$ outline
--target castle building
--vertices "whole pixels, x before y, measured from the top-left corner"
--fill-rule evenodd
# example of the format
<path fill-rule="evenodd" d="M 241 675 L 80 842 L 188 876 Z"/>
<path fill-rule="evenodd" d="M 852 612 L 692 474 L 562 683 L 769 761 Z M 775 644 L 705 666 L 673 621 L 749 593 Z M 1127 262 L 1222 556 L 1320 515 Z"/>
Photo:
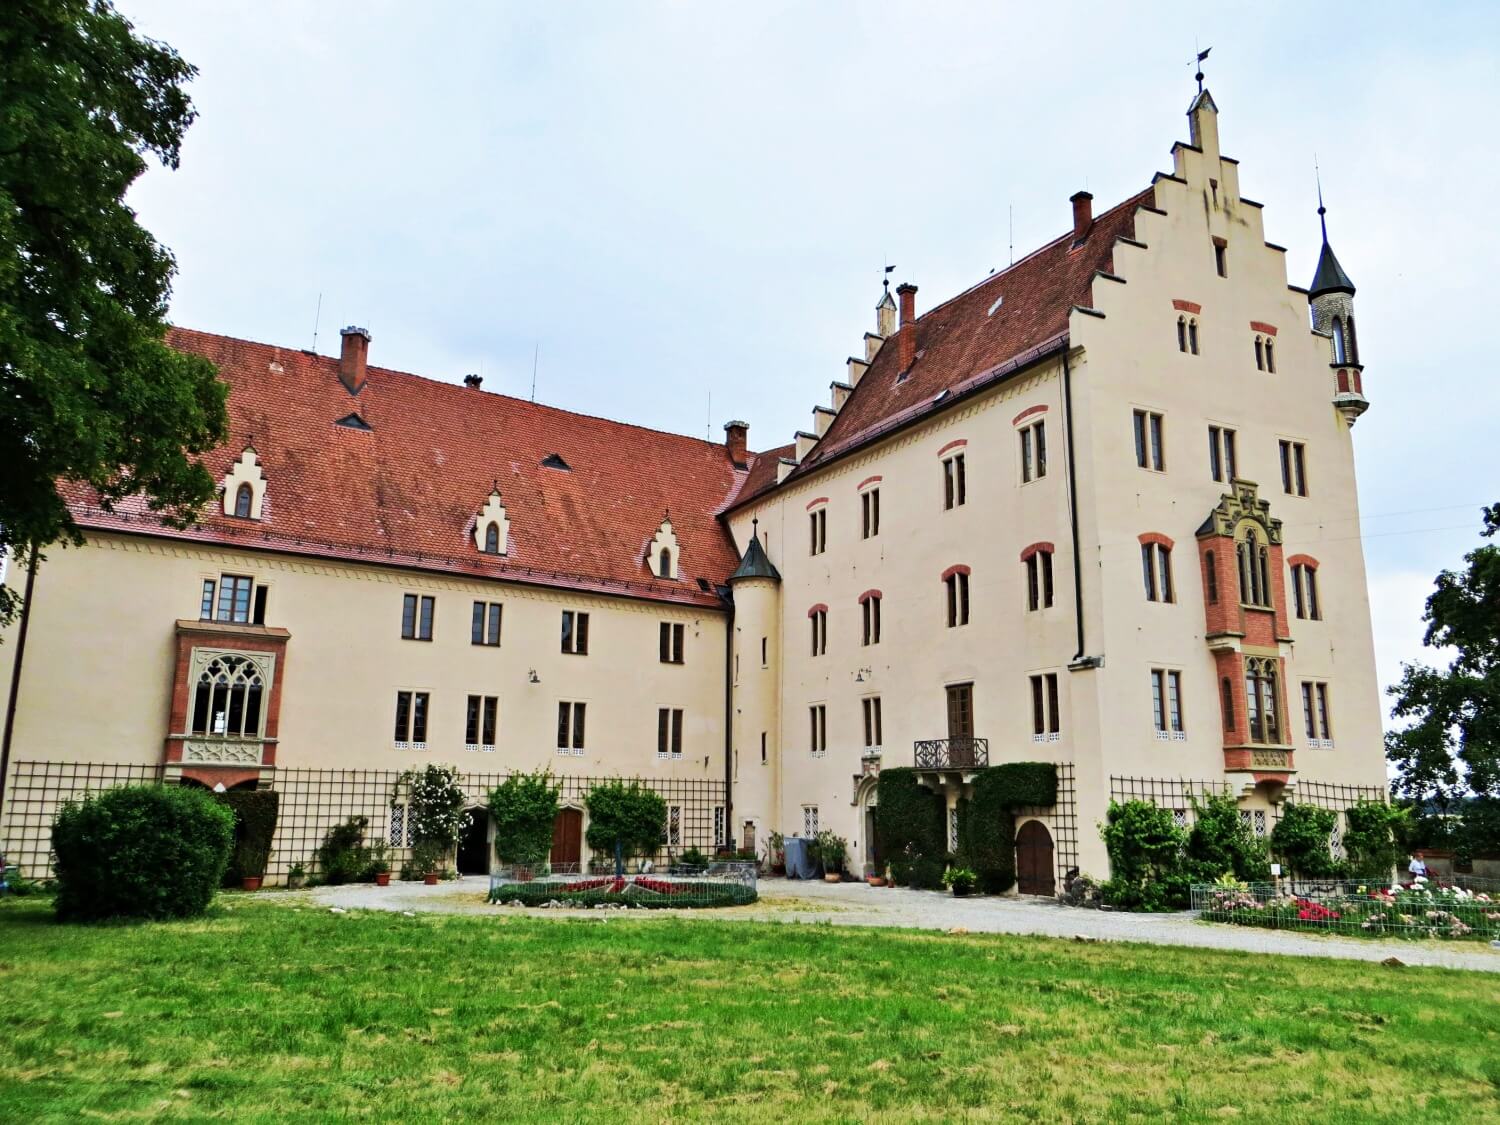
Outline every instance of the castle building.
<path fill-rule="evenodd" d="M 1325 238 L 1311 289 L 1288 285 L 1284 249 L 1264 240 L 1261 206 L 1241 195 L 1238 162 L 1220 153 L 1217 106 L 1203 90 L 1189 108 L 1190 138 L 1144 190 L 1096 216 L 1087 191 L 1072 196 L 1072 227 L 1056 240 L 918 316 L 914 284 L 882 293 L 872 330 L 793 441 L 756 454 L 740 421 L 716 444 L 582 415 L 368 365 L 369 333 L 346 328 L 338 359 L 177 328 L 170 343 L 213 360 L 228 385 L 232 440 L 207 459 L 223 495 L 194 528 L 171 529 L 139 503 L 105 511 L 83 490 L 68 495 L 87 545 L 51 551 L 35 577 L 23 667 L 13 626 L 0 649 L 0 678 L 20 677 L 0 843 L 41 865 L 55 804 L 88 788 L 144 778 L 283 789 L 277 872 L 307 857 L 324 830 L 347 815 L 368 815 L 397 848 L 405 842 L 393 780 L 414 764 L 451 761 L 475 779 L 470 798 L 506 772 L 547 766 L 566 783 L 553 860 L 582 862 L 586 789 L 597 777 L 638 777 L 668 798 L 665 850 L 742 845 L 829 828 L 848 839 L 854 870 L 880 870 L 873 828 L 879 770 L 910 766 L 955 809 L 979 768 L 1013 760 L 1057 763 L 1058 804 L 1018 816 L 1021 890 L 1048 893 L 1067 869 L 1108 870 L 1097 828 L 1111 800 L 1144 796 L 1188 817 L 1199 789 L 1231 790 L 1260 833 L 1288 798 L 1339 807 L 1384 792 L 1384 757 L 1350 430 L 1366 403 L 1349 280 Z M 471 867 L 488 863 L 482 813 L 465 841 Z"/>

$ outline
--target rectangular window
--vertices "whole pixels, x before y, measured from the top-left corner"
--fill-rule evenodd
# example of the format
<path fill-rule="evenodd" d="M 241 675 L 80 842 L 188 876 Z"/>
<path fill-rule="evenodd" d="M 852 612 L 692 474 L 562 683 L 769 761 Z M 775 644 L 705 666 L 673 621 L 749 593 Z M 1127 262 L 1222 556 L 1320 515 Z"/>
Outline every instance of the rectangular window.
<path fill-rule="evenodd" d="M 1133 415 L 1134 438 L 1138 467 L 1164 472 L 1163 414 L 1141 410 L 1134 410 Z"/>
<path fill-rule="evenodd" d="M 811 655 L 816 656 L 826 654 L 827 630 L 827 615 L 826 610 L 816 610 L 810 614 L 809 618 L 811 637 Z"/>
<path fill-rule="evenodd" d="M 1181 739 L 1184 735 L 1184 730 L 1181 703 L 1181 673 L 1175 670 L 1153 669 L 1151 673 L 1154 724 L 1158 739 Z"/>
<path fill-rule="evenodd" d="M 803 805 L 802 809 L 803 813 L 803 837 L 810 839 L 816 836 L 819 830 L 819 811 L 817 805 Z"/>
<path fill-rule="evenodd" d="M 471 644 L 492 647 L 500 646 L 502 607 L 500 603 L 490 603 L 475 601 L 472 606 L 471 633 Z"/>
<path fill-rule="evenodd" d="M 252 585 L 252 578 L 245 576 L 223 575 L 220 580 L 217 606 L 215 619 L 221 622 L 242 623 L 249 623 Z"/>
<path fill-rule="evenodd" d="M 212 620 L 214 607 L 216 583 L 214 579 L 204 579 L 203 584 L 200 605 L 200 620 Z"/>
<path fill-rule="evenodd" d="M 879 643 L 881 632 L 881 597 L 872 595 L 864 600 L 862 604 L 863 616 L 863 644 L 867 646 Z"/>
<path fill-rule="evenodd" d="M 684 648 L 685 626 L 679 623 L 661 622 L 659 629 L 659 653 L 660 663 L 684 664 Z"/>
<path fill-rule="evenodd" d="M 1294 611 L 1296 618 L 1317 620 L 1321 618 L 1316 581 L 1316 570 L 1310 566 L 1299 564 L 1291 568 Z"/>
<path fill-rule="evenodd" d="M 1227 427 L 1209 426 L 1209 435 L 1211 476 L 1213 480 L 1227 483 L 1238 477 L 1236 458 L 1236 431 Z"/>
<path fill-rule="evenodd" d="M 1227 244 L 1222 240 L 1215 237 L 1214 242 L 1215 261 L 1217 274 L 1221 277 L 1227 277 Z"/>
<path fill-rule="evenodd" d="M 1311 681 L 1303 681 L 1301 685 L 1304 709 L 1305 729 L 1310 746 L 1325 748 L 1332 748 L 1332 735 L 1329 716 L 1328 695 L 1328 686 L 1325 682 Z"/>
<path fill-rule="evenodd" d="M 431 596 L 420 596 L 406 593 L 403 598 L 402 628 L 401 635 L 403 639 L 412 639 L 430 641 L 432 637 L 435 598 Z"/>
<path fill-rule="evenodd" d="M 1047 466 L 1045 421 L 1038 421 L 1020 429 L 1019 434 L 1022 482 L 1026 483 L 1047 476 Z"/>
<path fill-rule="evenodd" d="M 827 730 L 826 705 L 811 705 L 809 709 L 810 727 L 810 746 L 811 754 L 815 757 L 822 757 L 827 747 Z"/>
<path fill-rule="evenodd" d="M 585 720 L 586 704 L 582 702 L 560 702 L 558 711 L 557 744 L 559 753 L 581 756 L 585 745 Z"/>
<path fill-rule="evenodd" d="M 961 683 L 946 686 L 946 694 L 948 729 L 948 737 L 952 739 L 974 737 L 973 683 Z"/>
<path fill-rule="evenodd" d="M 1033 740 L 1037 742 L 1056 741 L 1060 735 L 1060 726 L 1058 678 L 1056 673 L 1045 673 L 1030 676 L 1033 711 Z"/>
<path fill-rule="evenodd" d="M 252 616 L 252 623 L 258 625 L 264 625 L 266 620 L 268 588 L 264 586 L 256 586 L 254 592 L 254 608 Z"/>
<path fill-rule="evenodd" d="M 966 482 L 965 455 L 961 452 L 943 460 L 945 499 L 944 505 L 946 511 L 966 504 Z"/>
<path fill-rule="evenodd" d="M 760 643 L 761 653 L 761 663 L 763 668 L 768 667 L 768 638 L 763 636 Z"/>
<path fill-rule="evenodd" d="M 863 705 L 865 748 L 870 749 L 879 749 L 883 744 L 881 698 L 877 696 L 870 696 L 863 699 Z"/>
<path fill-rule="evenodd" d="M 1279 443 L 1280 461 L 1284 492 L 1288 494 L 1305 497 L 1308 493 L 1305 458 L 1305 444 L 1282 439 Z"/>
<path fill-rule="evenodd" d="M 470 751 L 481 750 L 492 753 L 495 748 L 498 712 L 498 698 L 493 696 L 468 695 L 466 705 L 465 748 Z"/>
<path fill-rule="evenodd" d="M 588 654 L 588 638 L 589 616 L 588 612 L 563 611 L 561 623 L 561 652 L 569 654 Z"/>
<path fill-rule="evenodd" d="M 668 822 L 666 828 L 664 843 L 671 847 L 681 846 L 682 809 L 681 805 L 670 805 L 668 809 Z"/>
<path fill-rule="evenodd" d="M 767 747 L 768 733 L 763 730 L 760 734 L 760 758 L 763 765 L 767 764 Z"/>
<path fill-rule="evenodd" d="M 397 695 L 394 737 L 395 749 L 426 750 L 428 715 L 430 697 L 428 692 L 399 691 Z"/>
<path fill-rule="evenodd" d="M 810 513 L 810 554 L 816 556 L 826 551 L 826 508 L 821 508 Z"/>
<path fill-rule="evenodd" d="M 866 539 L 878 536 L 880 528 L 880 488 L 872 488 L 861 494 L 862 514 L 862 537 Z"/>
<path fill-rule="evenodd" d="M 682 736 L 683 714 L 682 709 L 658 708 L 658 743 L 657 754 L 658 758 L 682 759 Z"/>
<path fill-rule="evenodd" d="M 1171 549 L 1163 544 L 1153 542 L 1140 545 L 1145 596 L 1147 600 L 1170 603 L 1175 600 L 1171 569 Z"/>
<path fill-rule="evenodd" d="M 1052 556 L 1050 551 L 1038 550 L 1026 559 L 1027 601 L 1028 612 L 1052 607 L 1054 600 Z"/>
<path fill-rule="evenodd" d="M 945 580 L 947 591 L 947 623 L 949 628 L 967 625 L 969 621 L 969 574 L 957 570 Z"/>

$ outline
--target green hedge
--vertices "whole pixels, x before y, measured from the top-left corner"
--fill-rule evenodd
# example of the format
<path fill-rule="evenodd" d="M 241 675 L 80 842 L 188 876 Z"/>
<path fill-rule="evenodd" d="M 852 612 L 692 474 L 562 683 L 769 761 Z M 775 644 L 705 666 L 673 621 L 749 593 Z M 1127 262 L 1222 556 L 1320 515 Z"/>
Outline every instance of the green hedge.
<path fill-rule="evenodd" d="M 990 767 L 982 775 L 994 778 L 993 783 L 1001 788 L 1006 805 L 1013 810 L 1025 807 L 1049 807 L 1055 805 L 1057 796 L 1057 774 L 1055 764 L 1047 762 L 1015 762 Z"/>
<path fill-rule="evenodd" d="M 1047 762 L 1015 762 L 990 767 L 979 772 L 974 781 L 972 799 L 960 811 L 960 858 L 978 874 L 980 888 L 986 893 L 1002 893 L 1015 884 L 1015 810 L 1026 807 L 1049 807 L 1055 805 L 1057 794 L 1056 766 Z"/>
<path fill-rule="evenodd" d="M 58 891 L 54 906 L 60 919 L 86 921 L 117 917 L 160 919 L 189 917 L 205 912 L 222 880 L 234 839 L 234 815 L 205 791 L 172 786 L 123 786 L 63 807 L 54 822 L 52 835 Z"/>
<path fill-rule="evenodd" d="M 273 790 L 231 790 L 214 796 L 217 801 L 231 810 L 235 818 L 235 833 L 230 862 L 225 873 L 224 886 L 237 886 L 245 876 L 263 876 L 267 868 L 279 811 L 279 793 Z"/>
<path fill-rule="evenodd" d="M 624 880 L 621 890 L 615 890 L 607 880 L 602 887 L 599 879 L 586 880 L 587 890 L 570 890 L 567 884 L 548 881 L 504 884 L 491 890 L 489 902 L 503 904 L 517 903 L 527 906 L 536 906 L 555 901 L 583 908 L 591 908 L 597 905 L 626 906 L 642 909 L 683 908 L 708 908 L 750 904 L 757 900 L 756 890 L 744 883 L 706 881 L 678 882 L 652 881 L 672 887 L 671 893 L 663 893 L 638 884 L 632 879 Z"/>
<path fill-rule="evenodd" d="M 889 865 L 892 876 L 898 884 L 930 889 L 940 886 L 946 850 L 944 818 L 945 811 L 941 796 L 920 783 L 916 770 L 909 768 L 882 769 L 877 781 L 877 800 L 876 827 L 880 853 Z"/>

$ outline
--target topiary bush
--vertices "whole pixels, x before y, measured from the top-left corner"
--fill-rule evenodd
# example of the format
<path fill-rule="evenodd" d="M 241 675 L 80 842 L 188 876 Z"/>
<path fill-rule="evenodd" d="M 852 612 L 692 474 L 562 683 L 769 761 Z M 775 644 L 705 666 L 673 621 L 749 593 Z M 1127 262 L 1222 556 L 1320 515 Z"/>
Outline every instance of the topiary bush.
<path fill-rule="evenodd" d="M 989 783 L 999 788 L 999 795 L 1012 810 L 1027 807 L 1049 807 L 1056 804 L 1057 792 L 1057 767 L 1051 762 L 1013 762 L 990 767 L 980 775 L 991 779 Z"/>
<path fill-rule="evenodd" d="M 882 769 L 877 781 L 876 829 L 879 851 L 889 864 L 893 879 L 899 884 L 935 889 L 940 886 L 946 848 L 943 801 L 938 794 L 920 784 L 916 769 L 898 768 Z"/>
<path fill-rule="evenodd" d="M 1325 878 L 1339 875 L 1341 866 L 1331 853 L 1331 835 L 1337 823 L 1337 812 L 1305 804 L 1286 802 L 1282 807 L 1280 817 L 1272 831 L 1270 839 L 1272 849 L 1288 867 L 1291 874 L 1309 878 Z"/>
<path fill-rule="evenodd" d="M 1187 832 L 1175 823 L 1172 813 L 1149 801 L 1133 800 L 1122 803 L 1111 801 L 1101 832 L 1109 857 L 1112 878 L 1100 888 L 1105 903 L 1124 909 L 1150 911 L 1182 909 L 1189 904 L 1191 880 L 1182 864 Z"/>
<path fill-rule="evenodd" d="M 555 819 L 558 813 L 560 788 L 554 784 L 549 769 L 527 774 L 514 774 L 489 792 L 487 804 L 494 824 L 494 850 L 500 863 L 535 867 L 546 862 L 550 854 Z"/>
<path fill-rule="evenodd" d="M 273 790 L 231 790 L 214 796 L 217 801 L 229 808 L 235 818 L 235 832 L 231 858 L 224 879 L 224 886 L 237 886 L 245 876 L 264 876 L 267 868 L 279 812 L 279 793 Z"/>
<path fill-rule="evenodd" d="M 1015 884 L 1015 796 L 1013 784 L 1018 774 L 1003 765 L 980 771 L 974 782 L 967 817 L 968 821 L 966 849 L 961 859 L 977 873 L 980 890 L 988 894 L 1004 893 Z"/>
<path fill-rule="evenodd" d="M 58 891 L 54 905 L 59 919 L 89 921 L 119 917 L 166 919 L 197 916 L 207 909 L 229 863 L 235 824 L 233 813 L 202 790 L 171 786 L 131 786 L 113 789 L 79 803 L 65 805 L 54 822 L 52 835 Z"/>
<path fill-rule="evenodd" d="M 1201 798 L 1190 797 L 1195 813 L 1195 822 L 1187 837 L 1185 869 L 1192 882 L 1211 883 L 1231 873 L 1240 882 L 1266 882 L 1271 878 L 1269 852 L 1266 842 L 1255 836 L 1249 824 L 1240 816 L 1238 802 L 1231 793 L 1204 793 Z"/>
<path fill-rule="evenodd" d="M 635 782 L 612 781 L 600 785 L 591 790 L 586 800 L 590 823 L 586 832 L 586 841 L 594 852 L 613 857 L 618 840 L 623 859 L 655 854 L 662 846 L 666 832 L 667 806 L 661 795 Z"/>

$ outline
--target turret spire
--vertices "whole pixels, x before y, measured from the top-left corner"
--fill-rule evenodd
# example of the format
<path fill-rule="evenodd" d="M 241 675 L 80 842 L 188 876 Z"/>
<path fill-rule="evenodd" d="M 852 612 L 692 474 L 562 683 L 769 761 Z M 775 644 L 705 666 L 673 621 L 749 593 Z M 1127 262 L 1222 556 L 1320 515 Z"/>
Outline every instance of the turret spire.
<path fill-rule="evenodd" d="M 1318 209 L 1322 238 L 1320 253 L 1314 277 L 1309 290 L 1310 298 L 1329 293 L 1342 292 L 1352 296 L 1355 292 L 1354 285 L 1339 263 L 1329 243 L 1326 220 L 1326 208 L 1322 199 L 1320 175 L 1315 165 L 1315 174 L 1318 185 Z"/>

